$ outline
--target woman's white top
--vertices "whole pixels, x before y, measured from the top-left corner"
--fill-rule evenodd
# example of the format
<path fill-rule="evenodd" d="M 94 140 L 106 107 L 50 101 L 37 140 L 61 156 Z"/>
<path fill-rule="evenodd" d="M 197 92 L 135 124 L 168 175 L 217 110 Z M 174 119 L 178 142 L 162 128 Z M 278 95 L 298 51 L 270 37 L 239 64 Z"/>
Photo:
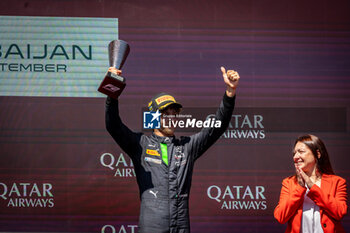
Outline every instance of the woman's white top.
<path fill-rule="evenodd" d="M 300 232 L 303 233 L 323 233 L 323 229 L 322 229 L 320 213 L 319 208 L 307 195 L 309 191 L 309 188 L 305 185 L 307 189 L 304 198 L 303 206 L 302 223 Z M 320 184 L 314 184 L 320 187 Z"/>

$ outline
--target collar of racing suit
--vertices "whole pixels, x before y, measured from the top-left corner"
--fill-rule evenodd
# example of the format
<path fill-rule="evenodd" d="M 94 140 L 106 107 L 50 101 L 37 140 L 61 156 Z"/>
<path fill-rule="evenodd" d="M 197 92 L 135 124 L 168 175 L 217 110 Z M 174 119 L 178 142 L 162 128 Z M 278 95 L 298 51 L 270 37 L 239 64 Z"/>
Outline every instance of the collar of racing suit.
<path fill-rule="evenodd" d="M 175 140 L 175 136 L 165 137 L 159 136 L 153 133 L 152 133 L 151 137 L 160 143 L 170 144 L 171 143 Z"/>

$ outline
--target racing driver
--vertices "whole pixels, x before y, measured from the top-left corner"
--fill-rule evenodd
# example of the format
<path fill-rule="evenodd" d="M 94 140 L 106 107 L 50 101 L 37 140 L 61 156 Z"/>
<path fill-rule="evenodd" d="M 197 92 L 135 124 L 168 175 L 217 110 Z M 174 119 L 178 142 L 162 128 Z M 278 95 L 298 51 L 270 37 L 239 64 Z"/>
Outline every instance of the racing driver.
<path fill-rule="evenodd" d="M 122 121 L 119 115 L 118 104 L 118 100 L 107 97 L 106 106 L 106 128 L 110 134 L 117 143 L 130 157 L 134 165 L 138 187 L 140 192 L 141 203 L 139 221 L 139 233 L 190 233 L 189 212 L 189 203 L 188 203 L 194 164 L 197 159 L 221 136 L 228 126 L 234 109 L 236 89 L 239 82 L 239 74 L 233 70 L 226 71 L 224 67 L 221 67 L 223 79 L 226 85 L 226 90 L 215 116 L 215 120 L 221 120 L 221 127 L 202 128 L 201 131 L 191 136 L 182 137 L 178 138 L 174 136 L 174 128 L 168 127 L 163 127 L 162 122 L 159 129 L 154 129 L 152 135 L 148 136 L 142 133 L 137 133 L 130 130 Z M 182 105 L 176 101 L 174 97 L 168 94 L 160 93 L 149 102 L 148 107 L 150 111 L 168 115 L 174 115 L 180 112 Z M 117 70 L 120 76 L 121 71 Z"/>

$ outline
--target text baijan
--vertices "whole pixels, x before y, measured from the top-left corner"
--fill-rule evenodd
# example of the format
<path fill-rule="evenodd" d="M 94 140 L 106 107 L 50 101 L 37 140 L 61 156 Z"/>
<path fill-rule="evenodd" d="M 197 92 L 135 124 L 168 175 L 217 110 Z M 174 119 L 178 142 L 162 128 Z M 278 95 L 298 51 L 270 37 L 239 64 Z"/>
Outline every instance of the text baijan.
<path fill-rule="evenodd" d="M 87 46 L 88 49 L 84 51 L 81 46 L 75 45 L 68 46 L 58 45 L 50 45 L 50 46 L 46 44 L 42 45 L 34 45 L 28 44 L 24 46 L 16 44 L 12 44 L 7 47 L 0 45 L 0 57 L 5 59 L 9 58 L 16 59 L 54 59 L 56 58 L 69 60 L 72 59 L 72 60 L 81 59 L 92 60 L 92 46 L 90 45 Z"/>

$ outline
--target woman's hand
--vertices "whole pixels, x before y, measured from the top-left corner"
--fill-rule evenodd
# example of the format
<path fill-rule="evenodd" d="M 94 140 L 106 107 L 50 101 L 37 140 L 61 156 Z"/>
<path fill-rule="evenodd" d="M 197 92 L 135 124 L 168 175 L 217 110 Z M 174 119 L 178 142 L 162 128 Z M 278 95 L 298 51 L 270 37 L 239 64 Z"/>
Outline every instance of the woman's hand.
<path fill-rule="evenodd" d="M 299 170 L 302 170 L 297 166 L 299 165 L 295 164 L 296 172 L 296 174 L 297 180 L 300 186 L 305 187 L 305 182 L 301 175 Z"/>
<path fill-rule="evenodd" d="M 305 187 L 305 183 L 310 190 L 311 188 L 314 184 L 314 183 L 310 178 L 310 177 L 306 175 L 304 171 L 297 166 L 299 165 L 295 165 L 296 169 L 296 173 L 298 182 L 302 187 Z"/>

